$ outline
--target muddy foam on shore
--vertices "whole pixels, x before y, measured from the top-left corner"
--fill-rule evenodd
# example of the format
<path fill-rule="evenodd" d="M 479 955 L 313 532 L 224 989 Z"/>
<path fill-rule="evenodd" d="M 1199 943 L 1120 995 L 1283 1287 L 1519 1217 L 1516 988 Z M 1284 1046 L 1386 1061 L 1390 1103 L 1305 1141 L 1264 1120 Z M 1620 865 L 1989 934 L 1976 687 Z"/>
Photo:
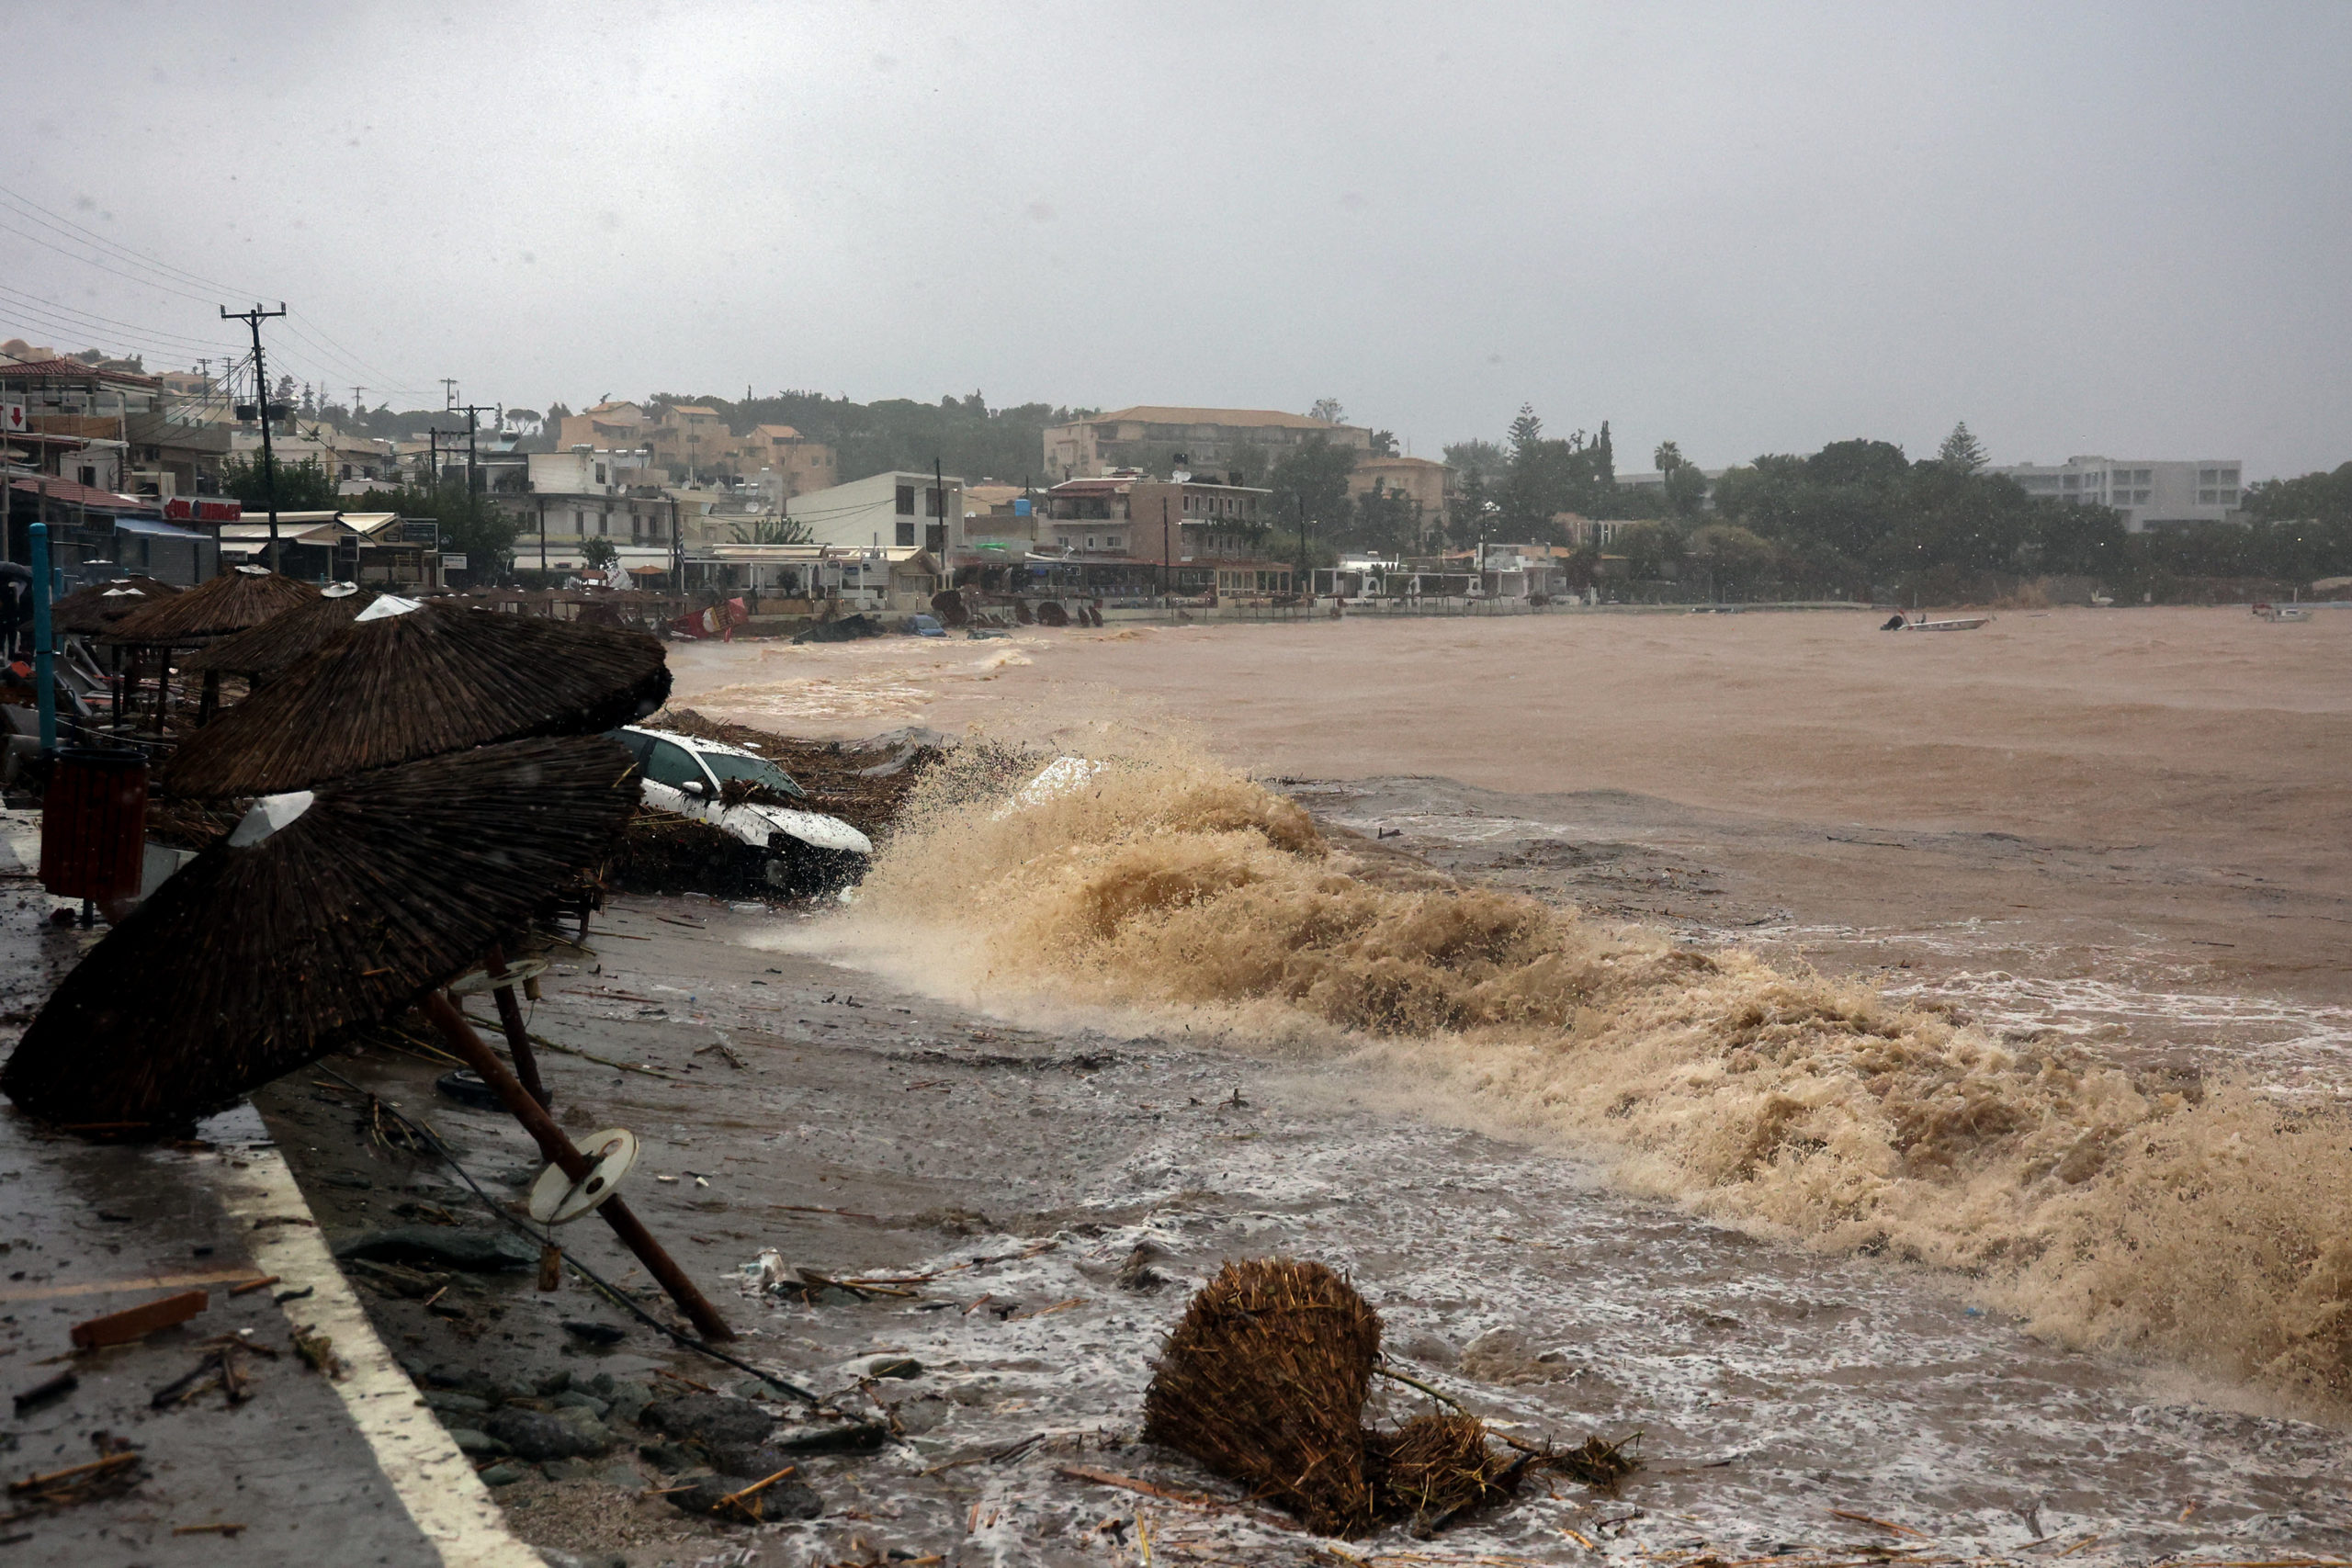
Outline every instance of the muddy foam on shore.
<path fill-rule="evenodd" d="M 1215 1033 L 1227 1048 L 1290 1061 L 1425 1112 L 1510 1135 L 1559 1137 L 1599 1154 L 1623 1188 L 1673 1198 L 1707 1217 L 1837 1252 L 1914 1261 L 1965 1275 L 1970 1293 L 2061 1341 L 2128 1351 L 2230 1381 L 2281 1410 L 2340 1419 L 2352 1397 L 2352 1246 L 2337 1233 L 2352 1192 L 2352 1122 L 2334 1103 L 2280 1097 L 2226 1078 L 2149 1075 L 2083 1043 L 2011 1044 L 1936 1011 L 1733 948 L 1702 952 L 1638 928 L 1603 925 L 1515 895 L 1458 885 L 1414 886 L 1321 835 L 1298 806 L 1190 750 L 1164 742 L 1105 747 L 1091 777 L 1009 810 L 1005 759 L 982 744 L 934 774 L 884 851 L 854 913 L 796 940 L 935 994 L 1045 1023 L 1109 1009 Z"/>

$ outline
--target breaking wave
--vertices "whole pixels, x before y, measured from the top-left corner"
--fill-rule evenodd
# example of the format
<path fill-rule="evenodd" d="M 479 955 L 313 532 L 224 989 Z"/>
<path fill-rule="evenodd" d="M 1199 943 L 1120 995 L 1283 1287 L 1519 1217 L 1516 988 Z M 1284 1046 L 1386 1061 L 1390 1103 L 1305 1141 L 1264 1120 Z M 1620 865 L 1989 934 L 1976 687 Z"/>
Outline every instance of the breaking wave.
<path fill-rule="evenodd" d="M 1455 885 L 1365 845 L 1328 842 L 1299 806 L 1179 746 L 1163 745 L 1062 771 L 1060 785 L 1006 802 L 1037 762 L 974 744 L 929 778 L 836 937 L 866 958 L 964 997 L 1187 1010 L 1246 1043 L 1322 1039 L 1361 1066 L 1445 1087 L 1490 1110 L 1494 1122 L 1602 1141 L 1623 1183 L 1753 1229 L 1965 1272 L 1984 1297 L 2053 1337 L 2172 1360 L 2256 1384 L 2306 1413 L 2340 1415 L 2352 1406 L 2351 1122 L 2335 1109 L 2289 1106 L 2238 1084 L 2145 1078 L 2076 1047 L 2013 1047 L 1943 1015 L 1804 970 L 1777 969 L 1738 950 L 1701 954 L 1639 929 L 1606 927 L 1517 896 Z"/>

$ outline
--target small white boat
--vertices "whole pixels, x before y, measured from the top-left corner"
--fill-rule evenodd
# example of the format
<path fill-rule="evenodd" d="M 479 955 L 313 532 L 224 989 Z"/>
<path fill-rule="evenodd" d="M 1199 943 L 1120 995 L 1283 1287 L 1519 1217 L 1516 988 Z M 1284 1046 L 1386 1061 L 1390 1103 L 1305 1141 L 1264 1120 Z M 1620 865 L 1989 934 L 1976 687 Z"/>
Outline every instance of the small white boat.
<path fill-rule="evenodd" d="M 2278 605 L 2267 603 L 2259 603 L 2252 606 L 2252 613 L 2257 618 L 2274 622 L 2306 621 L 2311 619 L 2310 611 L 2294 605 Z"/>
<path fill-rule="evenodd" d="M 1988 624 L 1994 616 L 1958 617 L 1938 620 L 1914 619 L 1899 615 L 1880 629 L 1891 631 L 1962 631 L 1977 629 Z"/>

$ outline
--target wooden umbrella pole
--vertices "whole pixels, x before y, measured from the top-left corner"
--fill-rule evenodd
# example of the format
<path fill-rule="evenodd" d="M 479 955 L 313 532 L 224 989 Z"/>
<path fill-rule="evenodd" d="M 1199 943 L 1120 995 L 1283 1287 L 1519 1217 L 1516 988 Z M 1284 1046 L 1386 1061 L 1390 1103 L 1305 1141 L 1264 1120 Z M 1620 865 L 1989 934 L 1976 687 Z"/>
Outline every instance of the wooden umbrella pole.
<path fill-rule="evenodd" d="M 508 1109 L 538 1143 L 544 1155 L 575 1182 L 586 1178 L 593 1166 L 467 1021 L 444 992 L 429 992 L 420 1008 L 462 1058 L 496 1091 Z M 596 1210 L 707 1340 L 732 1340 L 733 1330 L 620 1199 L 614 1196 Z"/>
<path fill-rule="evenodd" d="M 496 983 L 492 994 L 518 1079 L 542 1108 L 552 1110 L 552 1097 L 544 1086 L 518 1002 L 511 984 Z M 485 972 L 492 980 L 502 983 L 506 974 L 502 945 L 492 945 L 485 956 Z"/>

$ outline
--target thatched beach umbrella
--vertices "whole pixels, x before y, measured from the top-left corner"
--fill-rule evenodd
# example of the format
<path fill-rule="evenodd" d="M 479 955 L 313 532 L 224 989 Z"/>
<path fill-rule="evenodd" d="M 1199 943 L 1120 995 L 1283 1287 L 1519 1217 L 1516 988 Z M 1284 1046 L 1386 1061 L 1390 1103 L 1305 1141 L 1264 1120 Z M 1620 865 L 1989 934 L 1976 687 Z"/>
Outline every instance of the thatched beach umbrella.
<path fill-rule="evenodd" d="M 418 605 L 386 595 L 307 660 L 184 743 L 163 777 L 165 792 L 194 797 L 254 795 L 310 787 L 322 781 L 481 745 L 536 736 L 597 732 L 655 712 L 666 698 L 671 681 L 660 642 L 643 634 L 478 610 Z"/>
<path fill-rule="evenodd" d="M 227 672 L 260 679 L 273 676 L 298 663 L 329 641 L 379 598 L 379 592 L 346 582 L 330 585 L 319 595 L 254 626 L 212 642 L 181 662 L 182 670 Z"/>
<path fill-rule="evenodd" d="M 193 860 L 96 946 L 51 997 L 0 1074 L 0 1089 L 29 1113 L 56 1124 L 126 1131 L 179 1125 L 327 1053 L 346 1032 L 393 1017 L 464 970 L 524 921 L 548 889 L 570 871 L 596 862 L 630 812 L 636 795 L 624 747 L 594 736 L 526 741 L 440 757 L 258 802 L 236 831 Z"/>
<path fill-rule="evenodd" d="M 154 717 L 156 731 L 161 734 L 169 698 L 170 649 L 200 646 L 261 624 L 281 613 L 318 597 L 318 589 L 256 566 L 240 566 L 200 585 L 126 615 L 100 637 L 102 646 L 153 650 L 156 659 L 157 693 Z M 209 717 L 218 700 L 219 671 L 206 671 L 199 720 Z M 118 710 L 125 708 L 141 678 L 134 662 L 130 680 L 118 691 Z"/>
<path fill-rule="evenodd" d="M 317 588 L 258 567 L 240 566 L 193 589 L 136 611 L 113 626 L 104 638 L 113 644 L 174 647 L 196 646 L 255 626 L 284 611 L 318 597 Z"/>
<path fill-rule="evenodd" d="M 58 600 L 51 607 L 52 626 L 63 635 L 94 636 L 111 630 L 130 614 L 182 593 L 182 588 L 144 576 L 133 575 L 88 584 Z"/>

